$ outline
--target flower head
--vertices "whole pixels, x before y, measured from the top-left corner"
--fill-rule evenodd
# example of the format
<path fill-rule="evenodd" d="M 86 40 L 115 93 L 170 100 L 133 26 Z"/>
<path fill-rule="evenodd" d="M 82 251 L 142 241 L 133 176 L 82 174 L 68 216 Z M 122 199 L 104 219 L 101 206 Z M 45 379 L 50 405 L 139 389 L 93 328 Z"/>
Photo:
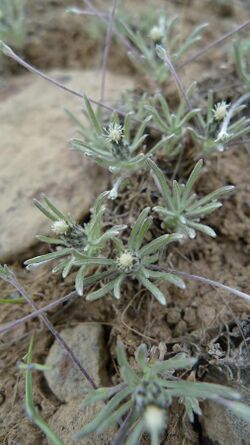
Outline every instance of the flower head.
<path fill-rule="evenodd" d="M 60 219 L 62 220 L 58 220 L 54 221 L 51 227 L 51 230 L 57 235 L 62 235 L 67 233 L 69 229 L 69 227 L 67 223 L 64 220 Z"/>
<path fill-rule="evenodd" d="M 146 409 L 144 413 L 144 419 L 146 427 L 147 428 L 149 432 L 157 432 L 157 433 L 161 432 L 164 428 L 166 421 L 166 415 L 164 410 L 154 405 L 149 405 Z"/>
<path fill-rule="evenodd" d="M 164 32 L 161 26 L 153 26 L 150 31 L 149 34 L 150 39 L 154 41 L 155 42 L 160 42 L 164 35 Z"/>
<path fill-rule="evenodd" d="M 108 129 L 105 130 L 107 134 L 106 137 L 109 142 L 118 144 L 121 140 L 123 136 L 123 132 L 124 130 L 123 126 L 115 122 L 113 122 L 109 124 Z"/>
<path fill-rule="evenodd" d="M 213 111 L 214 119 L 218 121 L 223 120 L 227 114 L 227 110 L 230 105 L 231 104 L 228 104 L 224 101 L 220 101 L 222 102 L 218 102 L 214 107 L 212 111 Z"/>
<path fill-rule="evenodd" d="M 117 258 L 116 260 L 117 266 L 119 270 L 125 273 L 129 273 L 135 270 L 139 264 L 139 257 L 133 252 L 128 250 L 124 250 Z"/>

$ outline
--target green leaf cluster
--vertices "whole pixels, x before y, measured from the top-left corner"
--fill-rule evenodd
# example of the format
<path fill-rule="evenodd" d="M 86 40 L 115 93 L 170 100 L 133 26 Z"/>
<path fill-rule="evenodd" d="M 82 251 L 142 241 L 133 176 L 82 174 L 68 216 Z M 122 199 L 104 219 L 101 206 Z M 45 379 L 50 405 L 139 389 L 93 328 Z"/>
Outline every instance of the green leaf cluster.
<path fill-rule="evenodd" d="M 216 232 L 210 227 L 199 221 L 223 205 L 218 199 L 219 198 L 234 190 L 234 186 L 225 186 L 218 189 L 199 199 L 193 190 L 193 188 L 200 175 L 203 164 L 202 160 L 197 162 L 188 179 L 185 185 L 174 180 L 171 189 L 163 173 L 159 168 L 151 159 L 147 161 L 152 170 L 157 184 L 162 192 L 163 203 L 154 207 L 154 210 L 162 217 L 164 225 L 167 229 L 181 234 L 186 238 L 195 238 L 197 230 L 215 238 Z"/>
<path fill-rule="evenodd" d="M 145 431 L 151 435 L 151 445 L 160 445 L 160 435 L 167 427 L 168 410 L 175 397 L 183 404 L 190 421 L 194 421 L 194 414 L 200 415 L 202 411 L 199 404 L 200 400 L 210 400 L 223 405 L 227 405 L 235 414 L 246 419 L 250 420 L 250 408 L 238 401 L 240 397 L 238 393 L 230 388 L 220 385 L 202 382 L 194 382 L 190 380 L 180 378 L 178 371 L 183 370 L 187 376 L 197 360 L 181 353 L 170 359 L 161 361 L 151 358 L 145 344 L 140 345 L 135 354 L 135 363 L 132 367 L 127 358 L 123 344 L 118 342 L 117 351 L 117 359 L 120 371 L 121 384 L 110 388 L 100 388 L 96 390 L 90 390 L 88 394 L 82 403 L 82 408 L 100 401 L 107 401 L 98 415 L 79 432 L 74 436 L 75 442 L 92 433 L 101 433 L 113 425 L 120 423 L 127 418 L 127 428 L 123 431 L 121 443 L 125 445 L 136 445 Z"/>
<path fill-rule="evenodd" d="M 144 143 L 147 137 L 145 130 L 151 119 L 151 115 L 149 115 L 138 124 L 138 128 L 135 128 L 133 117 L 133 113 L 127 113 L 121 122 L 118 116 L 114 115 L 110 122 L 106 125 L 99 109 L 95 112 L 87 97 L 85 96 L 86 115 L 89 123 L 89 127 L 87 127 L 71 115 L 76 122 L 78 126 L 81 139 L 74 138 L 71 142 L 72 148 L 79 151 L 92 158 L 100 165 L 108 169 L 112 172 L 124 172 L 141 168 L 147 158 L 163 146 L 167 138 L 162 139 L 149 150 L 145 154 L 143 149 Z"/>
<path fill-rule="evenodd" d="M 55 237 L 50 237 L 39 235 L 36 237 L 41 241 L 57 246 L 56 250 L 47 254 L 41 255 L 25 261 L 25 264 L 29 270 L 35 267 L 59 259 L 59 263 L 52 270 L 54 273 L 61 272 L 64 279 L 74 269 L 79 269 L 76 278 L 76 286 L 78 290 L 83 288 L 83 285 L 79 286 L 79 282 L 83 283 L 83 280 L 88 269 L 89 263 L 83 261 L 90 257 L 94 258 L 98 257 L 108 242 L 127 227 L 124 225 L 115 225 L 105 231 L 103 225 L 103 214 L 105 210 L 104 202 L 109 192 L 102 192 L 96 200 L 92 210 L 92 214 L 89 222 L 83 226 L 76 223 L 72 216 L 64 213 L 56 207 L 54 203 L 45 196 L 42 202 L 35 200 L 35 204 L 44 215 L 52 222 L 52 226 L 59 221 L 64 223 L 67 229 L 66 233 L 60 234 Z"/>
<path fill-rule="evenodd" d="M 203 24 L 197 27 L 188 35 L 183 42 L 180 36 L 177 27 L 179 21 L 179 17 L 167 18 L 163 11 L 161 11 L 158 20 L 150 29 L 140 31 L 139 29 L 135 31 L 122 19 L 116 19 L 117 27 L 131 42 L 139 53 L 139 55 L 132 51 L 128 55 L 138 71 L 148 76 L 156 81 L 160 85 L 166 82 L 169 76 L 170 72 L 158 57 L 156 50 L 156 45 L 159 44 L 167 50 L 170 57 L 173 62 L 177 61 L 193 47 L 201 38 L 203 30 L 206 28 L 207 24 Z"/>
<path fill-rule="evenodd" d="M 151 265 L 158 261 L 160 251 L 169 244 L 182 238 L 182 235 L 176 234 L 167 234 L 159 237 L 145 244 L 145 237 L 152 223 L 152 218 L 149 214 L 150 208 L 145 208 L 139 215 L 128 237 L 125 246 L 119 237 L 114 237 L 112 241 L 116 249 L 116 255 L 111 258 L 104 258 L 98 257 L 79 260 L 79 265 L 90 265 L 92 266 L 101 265 L 106 271 L 99 274 L 92 274 L 92 280 L 96 278 L 96 282 L 103 278 L 105 273 L 113 276 L 113 279 L 108 282 L 97 290 L 88 294 L 86 299 L 90 301 L 99 299 L 111 292 L 116 300 L 121 298 L 121 287 L 123 283 L 130 276 L 135 279 L 144 287 L 162 304 L 166 305 L 166 299 L 164 295 L 152 281 L 158 281 L 165 280 L 183 289 L 185 285 L 181 278 L 169 273 L 161 272 L 151 270 Z M 78 292 L 81 293 L 81 289 L 78 285 Z"/>

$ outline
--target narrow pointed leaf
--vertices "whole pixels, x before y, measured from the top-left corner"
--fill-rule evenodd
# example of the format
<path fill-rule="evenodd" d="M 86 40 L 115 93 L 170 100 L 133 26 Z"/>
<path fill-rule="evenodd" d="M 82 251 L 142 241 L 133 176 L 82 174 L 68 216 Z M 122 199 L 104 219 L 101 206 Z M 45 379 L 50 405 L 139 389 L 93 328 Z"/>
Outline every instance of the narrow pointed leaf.
<path fill-rule="evenodd" d="M 57 220 L 58 218 L 51 212 L 41 203 L 38 200 L 34 199 L 33 200 L 33 201 L 36 207 L 46 216 L 53 222 Z"/>
<path fill-rule="evenodd" d="M 193 187 L 199 176 L 203 165 L 203 160 L 199 160 L 192 171 L 186 184 L 185 190 L 183 194 L 183 199 L 182 197 L 183 203 L 185 200 L 189 195 L 192 191 Z"/>
<path fill-rule="evenodd" d="M 155 279 L 168 281 L 173 284 L 182 289 L 185 289 L 186 287 L 185 283 L 184 282 L 181 278 L 176 275 L 169 273 L 159 271 L 154 271 L 147 269 L 148 275 L 148 277 Z"/>
<path fill-rule="evenodd" d="M 99 388 L 95 390 L 91 390 L 90 392 L 84 399 L 81 403 L 80 405 L 80 409 L 84 409 L 86 407 L 90 405 L 92 405 L 100 401 L 103 401 L 109 398 L 110 396 L 110 388 Z"/>
<path fill-rule="evenodd" d="M 97 433 L 101 433 L 105 432 L 108 428 L 112 427 L 114 424 L 118 423 L 122 416 L 127 413 L 132 406 L 133 402 L 134 401 L 130 400 L 125 403 L 123 403 L 121 407 L 115 410 L 115 412 L 111 415 L 98 427 L 97 432 Z"/>
<path fill-rule="evenodd" d="M 234 413 L 234 414 L 243 419 L 247 422 L 250 423 L 250 408 L 248 405 L 241 402 L 239 402 L 228 400 L 223 400 L 219 399 L 218 402 L 219 403 L 223 404 L 223 405 Z"/>
<path fill-rule="evenodd" d="M 129 432 L 129 436 L 126 441 L 125 444 L 126 445 L 138 445 L 139 441 L 144 429 L 144 419 L 141 419 L 133 429 L 132 432 Z"/>
<path fill-rule="evenodd" d="M 165 305 L 166 305 L 166 299 L 163 293 L 152 283 L 144 276 L 141 274 L 139 277 L 139 281 L 142 283 L 145 288 L 147 288 L 158 301 L 160 304 Z"/>
<path fill-rule="evenodd" d="M 150 207 L 145 207 L 139 215 L 131 231 L 130 236 L 128 242 L 128 247 L 133 250 L 136 242 L 136 239 L 139 233 L 144 222 L 147 217 L 150 210 Z"/>
<path fill-rule="evenodd" d="M 46 243 L 51 244 L 67 246 L 66 242 L 60 239 L 47 237 L 48 236 L 38 235 L 37 234 L 36 238 L 41 241 Z"/>
<path fill-rule="evenodd" d="M 29 260 L 27 260 L 23 263 L 27 266 L 40 263 L 51 261 L 58 258 L 68 255 L 72 252 L 72 249 L 71 248 L 67 248 L 65 249 L 64 249 L 53 252 L 35 257 Z"/>
<path fill-rule="evenodd" d="M 126 388 L 125 389 L 116 394 L 108 403 L 108 404 L 103 406 L 102 410 L 98 413 L 94 419 L 86 425 L 84 427 L 82 430 L 74 435 L 74 440 L 78 440 L 98 430 L 98 429 L 105 420 L 113 413 L 123 400 L 127 397 L 130 392 L 130 389 Z"/>
<path fill-rule="evenodd" d="M 114 296 L 116 299 L 120 299 L 121 295 L 120 290 L 121 292 L 121 286 L 123 279 L 124 281 L 125 276 L 123 275 L 119 276 L 115 281 L 114 285 L 114 289 L 113 294 L 114 292 Z"/>
<path fill-rule="evenodd" d="M 205 234 L 212 237 L 216 237 L 216 232 L 210 227 L 206 225 L 190 221 L 188 221 L 188 226 Z"/>
<path fill-rule="evenodd" d="M 215 210 L 221 207 L 222 205 L 223 204 L 219 202 L 216 202 L 208 204 L 206 206 L 198 208 L 195 210 L 188 210 L 188 214 L 187 212 L 188 217 L 198 217 L 202 215 L 202 216 L 213 212 Z"/>
<path fill-rule="evenodd" d="M 27 366 L 26 372 L 25 383 L 25 406 L 26 412 L 30 420 L 34 422 L 37 427 L 41 429 L 53 445 L 64 445 L 60 438 L 52 431 L 44 420 L 37 411 L 34 404 L 33 397 L 33 393 L 32 370 Z M 30 343 L 28 352 L 27 357 L 27 365 L 29 365 L 32 363 L 32 359 L 33 337 Z"/>
<path fill-rule="evenodd" d="M 227 193 L 231 193 L 236 188 L 233 186 L 224 186 L 210 193 L 204 197 L 198 200 L 197 205 L 202 206 L 212 201 L 216 200 L 220 197 L 227 194 Z M 192 207 L 189 208 L 192 209 Z"/>
<path fill-rule="evenodd" d="M 91 105 L 87 96 L 85 94 L 84 98 L 85 104 L 88 114 L 90 121 L 97 134 L 102 134 L 102 129 L 97 118 L 96 117 L 95 113 Z"/>
<path fill-rule="evenodd" d="M 170 370 L 187 369 L 192 368 L 197 362 L 197 358 L 183 357 L 175 357 L 161 362 L 159 361 L 152 366 L 155 372 L 159 373 L 166 372 Z"/>
<path fill-rule="evenodd" d="M 128 361 L 127 356 L 124 345 L 121 341 L 118 341 L 116 349 L 116 354 L 118 363 L 120 368 L 126 367 L 130 366 Z"/>
<path fill-rule="evenodd" d="M 147 364 L 147 348 L 146 344 L 141 344 L 137 349 L 135 355 L 136 360 L 140 367 L 144 370 L 148 367 Z"/>
<path fill-rule="evenodd" d="M 92 301 L 99 299 L 103 297 L 108 293 L 109 293 L 113 290 L 116 280 L 114 280 L 104 286 L 98 290 L 88 294 L 85 300 Z"/>
<path fill-rule="evenodd" d="M 165 177 L 163 173 L 155 163 L 150 159 L 149 160 L 148 158 L 147 163 L 149 166 L 153 171 L 158 181 L 161 188 L 162 193 L 167 205 L 171 208 L 170 209 L 174 210 L 174 208 L 172 202 L 172 198 L 171 191 L 166 181 Z"/>
<path fill-rule="evenodd" d="M 84 275 L 84 271 L 86 270 L 86 266 L 84 265 L 82 266 L 81 266 L 76 275 L 75 282 L 75 288 L 78 294 L 81 296 L 83 295 L 83 291 Z"/>
<path fill-rule="evenodd" d="M 180 234 L 176 233 L 174 234 L 168 234 L 160 236 L 143 247 L 139 251 L 141 256 L 146 256 L 152 254 L 156 252 L 160 249 L 166 246 L 172 242 L 179 241 L 184 237 Z"/>
<path fill-rule="evenodd" d="M 51 211 L 59 218 L 56 219 L 61 219 L 67 222 L 67 216 L 65 215 L 59 210 L 57 208 L 53 203 L 52 201 L 48 199 L 46 195 L 44 195 L 43 199 Z"/>

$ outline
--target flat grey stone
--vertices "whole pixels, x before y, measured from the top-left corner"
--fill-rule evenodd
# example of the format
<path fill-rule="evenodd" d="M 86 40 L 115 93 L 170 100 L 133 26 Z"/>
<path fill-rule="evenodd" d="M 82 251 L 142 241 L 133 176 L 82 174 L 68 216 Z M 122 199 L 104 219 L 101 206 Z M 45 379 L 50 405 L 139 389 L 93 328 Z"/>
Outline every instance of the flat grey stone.
<path fill-rule="evenodd" d="M 60 334 L 73 351 L 83 367 L 85 368 L 97 386 L 107 386 L 108 378 L 106 369 L 107 359 L 107 352 L 104 339 L 104 331 L 102 325 L 93 325 L 86 323 L 80 323 L 76 327 L 63 329 Z M 45 363 L 53 368 L 49 371 L 45 371 L 45 377 L 49 386 L 58 399 L 62 401 L 67 401 L 84 394 L 84 391 L 89 385 L 87 381 L 59 343 L 55 341 L 50 350 Z"/>
<path fill-rule="evenodd" d="M 107 172 L 85 157 L 80 153 L 69 149 L 69 140 L 75 135 L 76 127 L 65 112 L 65 108 L 71 111 L 84 122 L 82 99 L 70 94 L 31 74 L 10 79 L 6 87 L 0 90 L 1 107 L 0 112 L 1 131 L 0 148 L 1 152 L 0 163 L 0 262 L 7 262 L 13 260 L 20 254 L 26 251 L 37 242 L 35 235 L 39 234 L 48 235 L 50 227 L 47 218 L 33 205 L 32 198 L 40 198 L 43 192 L 57 203 L 58 207 L 64 211 L 69 212 L 78 220 L 87 214 L 96 196 L 107 187 Z M 67 86 L 81 92 L 86 92 L 90 97 L 98 99 L 100 92 L 100 75 L 94 71 L 72 71 L 58 70 L 47 73 Z M 106 98 L 109 104 L 114 104 L 125 90 L 133 87 L 133 81 L 126 77 L 107 73 L 106 84 Z"/>

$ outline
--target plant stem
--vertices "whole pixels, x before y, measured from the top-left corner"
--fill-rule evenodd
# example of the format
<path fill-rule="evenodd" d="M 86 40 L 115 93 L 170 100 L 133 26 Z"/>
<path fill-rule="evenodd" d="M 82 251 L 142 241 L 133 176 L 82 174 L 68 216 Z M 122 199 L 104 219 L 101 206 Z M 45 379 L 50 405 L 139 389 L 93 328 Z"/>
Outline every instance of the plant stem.
<path fill-rule="evenodd" d="M 61 345 L 74 364 L 80 371 L 84 376 L 92 387 L 97 390 L 97 386 L 86 370 L 82 365 L 79 360 L 76 356 L 73 351 L 54 327 L 46 316 L 42 312 L 38 316 L 46 326 L 55 338 Z M 14 273 L 11 270 L 11 275 L 7 281 L 14 286 L 30 305 L 34 311 L 39 311 L 35 303 L 22 286 L 18 281 Z"/>
<path fill-rule="evenodd" d="M 167 268 L 158 266 L 151 265 L 149 269 L 156 270 L 157 270 L 178 275 L 183 276 L 194 281 L 197 281 L 217 287 L 227 291 L 233 294 L 250 302 L 250 295 L 239 290 L 232 288 L 217 281 L 216 281 L 200 276 L 181 271 L 176 270 L 171 268 Z"/>
<path fill-rule="evenodd" d="M 100 101 L 103 102 L 104 98 L 106 74 L 108 59 L 112 37 L 113 25 L 114 18 L 117 5 L 117 0 L 113 0 L 112 7 L 112 9 L 109 21 L 108 28 L 106 33 L 105 46 L 103 56 L 102 67 L 101 72 L 102 70 L 101 90 L 101 94 Z"/>
<path fill-rule="evenodd" d="M 227 33 L 207 45 L 199 51 L 177 66 L 177 70 L 179 70 L 183 68 L 183 67 L 196 60 L 204 54 L 209 51 L 216 46 L 220 45 L 234 34 L 250 26 L 250 20 L 249 20 L 235 29 L 234 30 Z"/>

